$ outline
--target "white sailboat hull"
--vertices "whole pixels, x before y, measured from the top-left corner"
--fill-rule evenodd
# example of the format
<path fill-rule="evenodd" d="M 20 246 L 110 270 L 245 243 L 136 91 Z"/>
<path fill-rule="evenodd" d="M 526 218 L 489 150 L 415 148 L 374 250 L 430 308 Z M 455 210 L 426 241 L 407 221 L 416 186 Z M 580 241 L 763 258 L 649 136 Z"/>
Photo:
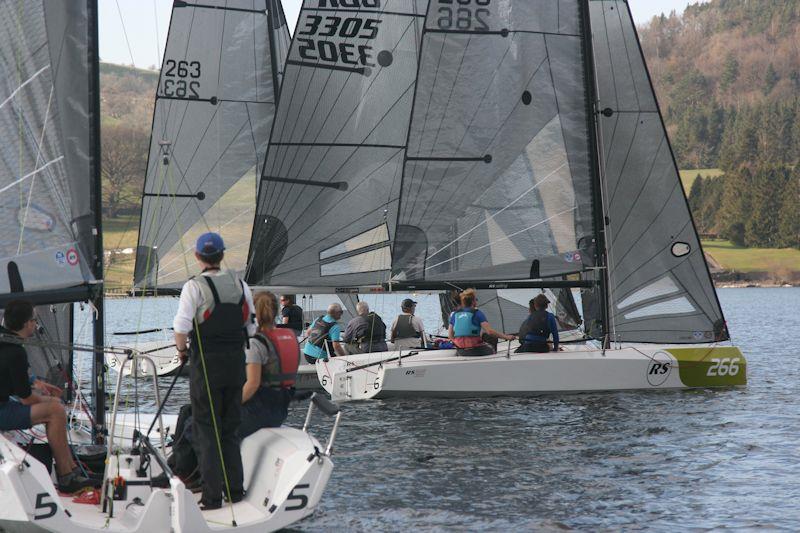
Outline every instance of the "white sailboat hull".
<path fill-rule="evenodd" d="M 242 447 L 246 494 L 244 501 L 217 510 L 201 511 L 198 504 L 199 495 L 189 492 L 180 480 L 172 477 L 170 489 L 151 488 L 146 485 L 129 484 L 126 499 L 113 501 L 115 513 L 111 518 L 98 505 L 74 503 L 73 496 L 60 496 L 44 466 L 4 437 L 0 435 L 0 453 L 3 459 L 0 473 L 0 531 L 14 532 L 19 531 L 86 532 L 102 531 L 164 533 L 172 531 L 189 533 L 228 530 L 253 533 L 279 530 L 311 514 L 318 504 L 334 467 L 329 456 L 318 451 L 325 448 L 307 432 L 291 428 L 262 429 L 244 440 Z M 111 478 L 120 475 L 129 480 L 135 477 L 134 470 L 139 456 L 122 455 L 111 459 L 108 471 Z M 152 476 L 161 470 L 153 463 Z M 230 525 L 235 518 L 237 527 Z"/>
<path fill-rule="evenodd" d="M 738 348 L 729 346 L 689 345 L 671 346 L 633 345 L 605 351 L 590 344 L 569 345 L 565 351 L 542 354 L 512 352 L 519 344 L 500 343 L 498 354 L 479 357 L 458 357 L 453 350 L 424 351 L 398 359 L 400 352 L 367 354 L 334 358 L 317 363 L 317 371 L 322 385 L 336 402 L 376 398 L 403 397 L 451 397 L 518 396 L 554 393 L 568 393 L 641 389 L 674 389 L 742 385 L 746 384 L 746 362 Z"/>
<path fill-rule="evenodd" d="M 182 369 L 173 344 L 162 341 L 139 342 L 136 347 L 136 351 L 147 355 L 155 364 L 158 377 L 173 376 Z M 152 373 L 151 367 L 147 364 L 141 362 L 135 370 L 133 365 L 125 365 L 124 372 L 125 376 L 144 378 L 151 377 Z M 109 368 L 115 371 L 123 367 L 123 362 L 127 357 L 123 354 L 114 352 L 105 353 L 106 364 Z M 188 363 L 184 367 L 182 374 L 188 374 Z"/>

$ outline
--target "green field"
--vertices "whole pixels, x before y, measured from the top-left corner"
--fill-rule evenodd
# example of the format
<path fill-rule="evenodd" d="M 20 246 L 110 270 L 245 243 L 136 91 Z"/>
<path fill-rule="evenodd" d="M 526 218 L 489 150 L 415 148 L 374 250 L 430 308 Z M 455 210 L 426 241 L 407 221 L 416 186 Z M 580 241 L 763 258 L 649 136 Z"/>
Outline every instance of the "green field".
<path fill-rule="evenodd" d="M 745 248 L 737 246 L 726 240 L 708 240 L 702 242 L 703 250 L 709 254 L 727 270 L 746 273 L 751 272 L 768 272 L 772 274 L 787 277 L 793 272 L 800 272 L 800 250 L 790 249 Z"/>
<path fill-rule="evenodd" d="M 698 174 L 703 178 L 718 177 L 725 173 L 719 169 L 690 169 L 688 170 L 680 170 L 680 178 L 687 196 Z"/>
<path fill-rule="evenodd" d="M 116 218 L 107 218 L 103 220 L 103 235 L 104 247 L 107 251 L 116 250 L 123 250 L 127 248 L 136 249 L 139 221 L 139 216 L 120 216 Z M 105 285 L 107 289 L 129 289 L 132 284 L 135 254 L 118 254 L 111 257 L 106 257 Z"/>

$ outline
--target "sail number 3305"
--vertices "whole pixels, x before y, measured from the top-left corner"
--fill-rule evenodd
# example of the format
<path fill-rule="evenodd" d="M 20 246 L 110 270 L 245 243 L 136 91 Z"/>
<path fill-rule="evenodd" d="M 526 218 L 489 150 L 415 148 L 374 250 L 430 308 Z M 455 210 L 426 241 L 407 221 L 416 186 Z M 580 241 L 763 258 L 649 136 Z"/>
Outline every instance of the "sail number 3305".
<path fill-rule="evenodd" d="M 162 91 L 163 96 L 178 98 L 199 99 L 200 82 L 198 80 L 201 76 L 201 63 L 198 61 L 190 61 L 167 59 L 164 64 Z"/>
<path fill-rule="evenodd" d="M 468 30 L 489 31 L 489 26 L 487 22 L 491 12 L 486 8 L 491 4 L 491 0 L 438 0 L 439 7 L 438 12 L 437 24 L 440 29 L 449 30 L 453 29 L 460 30 Z"/>
<path fill-rule="evenodd" d="M 739 364 L 739 358 L 711 358 L 711 364 L 707 371 L 707 376 L 734 376 L 738 374 L 740 369 Z"/>

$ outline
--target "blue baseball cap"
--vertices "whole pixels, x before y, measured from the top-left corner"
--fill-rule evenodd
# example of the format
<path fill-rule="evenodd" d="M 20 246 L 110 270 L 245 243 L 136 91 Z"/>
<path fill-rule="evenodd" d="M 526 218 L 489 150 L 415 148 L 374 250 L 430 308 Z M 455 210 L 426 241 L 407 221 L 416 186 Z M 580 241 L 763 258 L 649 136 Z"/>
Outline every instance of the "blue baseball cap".
<path fill-rule="evenodd" d="M 197 240 L 196 245 L 196 252 L 202 256 L 210 256 L 225 250 L 223 239 L 219 234 L 212 232 L 203 233 Z"/>

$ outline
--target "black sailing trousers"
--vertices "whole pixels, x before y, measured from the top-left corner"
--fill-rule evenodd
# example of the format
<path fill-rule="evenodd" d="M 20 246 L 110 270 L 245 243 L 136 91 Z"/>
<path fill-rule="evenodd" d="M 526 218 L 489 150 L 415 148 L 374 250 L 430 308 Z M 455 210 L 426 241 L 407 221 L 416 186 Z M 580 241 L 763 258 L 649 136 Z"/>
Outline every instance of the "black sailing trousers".
<path fill-rule="evenodd" d="M 198 458 L 199 468 L 203 480 L 202 491 L 202 504 L 213 505 L 220 503 L 225 487 L 221 461 L 212 418 L 215 417 L 232 499 L 237 500 L 243 495 L 243 468 L 240 450 L 240 440 L 237 433 L 241 420 L 242 386 L 236 379 L 221 383 L 215 378 L 221 375 L 225 375 L 226 371 L 218 368 L 216 354 L 205 354 L 210 388 L 210 400 L 205 380 L 202 365 L 198 358 L 194 358 L 190 367 L 190 394 L 193 417 L 193 445 Z M 231 373 L 229 364 L 227 373 Z"/>

